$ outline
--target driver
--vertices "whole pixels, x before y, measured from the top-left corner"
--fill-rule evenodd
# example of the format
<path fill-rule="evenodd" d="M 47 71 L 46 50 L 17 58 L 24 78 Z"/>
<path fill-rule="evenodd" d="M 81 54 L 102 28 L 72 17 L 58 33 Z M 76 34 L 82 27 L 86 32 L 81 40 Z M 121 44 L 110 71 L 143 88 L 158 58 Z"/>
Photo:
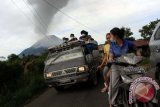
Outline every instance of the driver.
<path fill-rule="evenodd" d="M 125 32 L 124 29 L 120 29 L 116 27 L 114 28 L 110 31 L 111 37 L 111 42 L 112 40 L 110 48 L 109 62 L 112 62 L 114 58 L 120 57 L 120 56 L 125 54 L 131 52 L 131 51 L 136 49 L 135 45 L 130 41 L 124 40 L 124 36 Z M 110 80 L 109 93 L 109 95 L 110 105 L 111 103 L 110 107 L 112 107 L 112 105 L 116 105 L 115 101 L 118 93 L 120 81 L 120 74 L 122 69 L 121 69 L 119 65 L 112 64 L 111 69 L 112 73 L 111 71 Z"/>

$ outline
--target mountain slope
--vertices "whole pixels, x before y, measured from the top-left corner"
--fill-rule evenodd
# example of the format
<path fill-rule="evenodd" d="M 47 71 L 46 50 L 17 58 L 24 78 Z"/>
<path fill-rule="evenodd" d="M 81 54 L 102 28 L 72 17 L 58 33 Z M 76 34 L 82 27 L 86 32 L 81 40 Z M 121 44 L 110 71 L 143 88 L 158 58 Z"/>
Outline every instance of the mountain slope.
<path fill-rule="evenodd" d="M 42 39 L 38 41 L 34 44 L 32 46 L 33 48 L 37 48 L 41 47 L 48 48 L 52 46 L 58 45 L 58 44 L 62 43 L 62 40 L 59 38 L 53 35 L 50 35 L 50 36 L 42 38 Z"/>
<path fill-rule="evenodd" d="M 52 47 L 58 45 L 62 43 L 62 40 L 59 38 L 53 35 L 49 35 L 51 36 L 45 37 L 43 38 L 38 41 L 30 47 L 22 51 L 19 55 L 21 58 L 24 54 L 25 56 L 28 55 L 40 55 L 44 52 L 50 47 Z"/>

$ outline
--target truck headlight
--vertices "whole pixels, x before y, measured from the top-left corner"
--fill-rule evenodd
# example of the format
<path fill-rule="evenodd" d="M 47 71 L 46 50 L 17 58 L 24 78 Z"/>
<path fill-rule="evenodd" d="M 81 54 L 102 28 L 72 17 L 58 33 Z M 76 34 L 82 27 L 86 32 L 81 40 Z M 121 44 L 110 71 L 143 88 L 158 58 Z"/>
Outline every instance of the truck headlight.
<path fill-rule="evenodd" d="M 79 67 L 78 70 L 80 72 L 85 72 L 85 67 Z"/>
<path fill-rule="evenodd" d="M 46 75 L 47 79 L 48 78 L 52 77 L 52 72 L 48 73 Z"/>

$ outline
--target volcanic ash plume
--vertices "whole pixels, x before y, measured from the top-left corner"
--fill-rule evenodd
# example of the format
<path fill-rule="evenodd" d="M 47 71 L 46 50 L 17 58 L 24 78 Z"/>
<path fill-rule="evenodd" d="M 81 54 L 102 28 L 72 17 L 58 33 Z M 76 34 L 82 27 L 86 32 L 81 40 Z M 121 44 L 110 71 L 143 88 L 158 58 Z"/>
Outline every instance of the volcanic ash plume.
<path fill-rule="evenodd" d="M 59 11 L 57 10 L 62 8 L 66 6 L 69 0 L 27 0 L 28 3 L 33 7 L 32 9 L 35 15 L 34 14 L 35 26 L 35 30 L 36 32 L 40 32 L 46 34 L 47 32 L 48 27 L 52 20 L 53 19 L 54 21 L 54 15 Z M 56 8 L 53 7 L 55 6 Z M 56 9 L 57 7 L 58 9 Z"/>

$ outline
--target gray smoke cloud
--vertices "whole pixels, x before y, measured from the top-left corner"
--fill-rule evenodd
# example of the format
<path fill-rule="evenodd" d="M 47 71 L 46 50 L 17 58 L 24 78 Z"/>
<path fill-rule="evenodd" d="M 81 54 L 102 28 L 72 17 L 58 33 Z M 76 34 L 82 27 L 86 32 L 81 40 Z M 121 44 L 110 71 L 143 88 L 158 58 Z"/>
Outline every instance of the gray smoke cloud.
<path fill-rule="evenodd" d="M 57 9 L 56 8 L 61 9 L 61 8 L 65 7 L 68 3 L 69 0 L 28 0 L 26 1 L 30 4 L 28 5 L 31 5 L 33 9 L 32 9 L 35 14 L 34 16 L 35 24 L 35 30 L 37 33 L 41 33 L 39 32 L 46 34 L 47 32 L 48 27 L 55 15 L 58 11 Z M 52 5 L 53 5 L 56 7 L 55 9 Z"/>

